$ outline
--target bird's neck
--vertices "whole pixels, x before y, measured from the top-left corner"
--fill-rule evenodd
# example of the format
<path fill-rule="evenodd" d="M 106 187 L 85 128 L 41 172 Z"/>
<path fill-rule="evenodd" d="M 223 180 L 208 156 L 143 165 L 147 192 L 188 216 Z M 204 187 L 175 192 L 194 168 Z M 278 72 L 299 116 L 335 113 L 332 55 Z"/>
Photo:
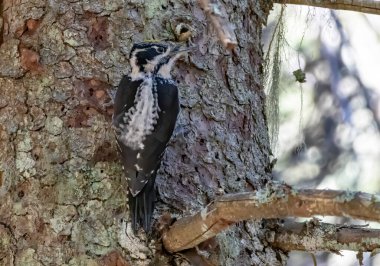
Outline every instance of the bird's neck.
<path fill-rule="evenodd" d="M 137 71 L 133 69 L 130 75 L 132 81 L 141 80 L 148 78 L 150 78 L 159 77 L 163 79 L 172 80 L 171 71 L 170 67 L 166 65 L 160 68 L 159 71 L 155 72 L 145 71 L 141 71 L 140 69 Z"/>
<path fill-rule="evenodd" d="M 154 68 L 151 67 L 150 64 L 142 66 L 139 66 L 135 64 L 135 60 L 132 60 L 131 63 L 131 68 L 132 70 L 130 76 L 132 80 L 132 81 L 145 79 L 150 77 L 154 76 Z"/>
<path fill-rule="evenodd" d="M 157 73 L 157 75 L 165 79 L 172 79 L 171 72 L 172 64 L 168 63 L 170 64 L 165 64 L 160 67 Z"/>
<path fill-rule="evenodd" d="M 151 76 L 151 73 L 148 72 L 148 73 L 144 71 L 141 71 L 141 69 L 137 67 L 132 67 L 132 71 L 130 75 L 130 76 L 132 80 L 133 81 L 143 79 L 149 76 Z"/>

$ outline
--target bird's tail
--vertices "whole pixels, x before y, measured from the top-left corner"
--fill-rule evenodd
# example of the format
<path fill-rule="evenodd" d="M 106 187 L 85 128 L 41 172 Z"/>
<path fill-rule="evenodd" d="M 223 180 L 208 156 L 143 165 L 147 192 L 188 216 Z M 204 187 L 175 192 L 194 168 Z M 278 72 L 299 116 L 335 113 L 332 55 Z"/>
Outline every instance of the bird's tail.
<path fill-rule="evenodd" d="M 128 195 L 129 209 L 131 217 L 133 231 L 136 232 L 139 227 L 143 227 L 146 233 L 151 232 L 151 221 L 153 213 L 155 203 L 156 195 L 155 186 L 156 170 L 149 179 L 149 180 L 142 190 L 134 197 L 129 192 Z"/>

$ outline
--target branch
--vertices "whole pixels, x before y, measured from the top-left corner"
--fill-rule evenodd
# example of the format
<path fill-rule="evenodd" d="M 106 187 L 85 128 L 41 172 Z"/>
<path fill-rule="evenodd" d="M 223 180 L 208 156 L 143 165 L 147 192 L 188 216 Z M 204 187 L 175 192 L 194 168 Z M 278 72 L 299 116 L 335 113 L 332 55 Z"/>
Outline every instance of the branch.
<path fill-rule="evenodd" d="M 328 251 L 336 253 L 339 253 L 339 250 L 349 250 L 367 252 L 376 252 L 380 247 L 380 229 L 372 229 L 361 226 L 336 225 L 325 223 L 320 223 L 316 218 L 306 223 L 287 222 L 282 226 L 276 229 L 274 235 L 268 237 L 267 241 L 273 246 L 281 249 L 285 251 L 292 251 L 296 250 L 305 251 Z"/>
<path fill-rule="evenodd" d="M 274 0 L 275 3 L 284 4 L 309 5 L 310 6 L 319 7 L 333 9 L 342 10 L 355 11 L 364 13 L 375 14 L 380 15 L 380 2 L 373 0 L 349 0 L 351 1 L 343 0 Z"/>
<path fill-rule="evenodd" d="M 357 192 L 303 189 L 299 190 L 293 189 L 287 186 L 278 184 L 255 192 L 240 193 L 229 195 L 224 195 L 213 203 L 210 204 L 201 211 L 191 216 L 182 218 L 173 224 L 170 228 L 163 236 L 163 242 L 166 249 L 170 252 L 174 252 L 194 247 L 200 243 L 214 236 L 231 225 L 238 222 L 251 219 L 295 217 L 310 217 L 314 215 L 324 215 L 341 216 L 372 221 L 380 221 L 380 197 L 365 193 Z"/>
<path fill-rule="evenodd" d="M 228 21 L 226 13 L 217 2 L 213 1 L 205 0 L 197 0 L 200 6 L 206 14 L 209 19 L 216 30 L 218 37 L 222 43 L 225 48 L 233 51 L 237 44 L 237 40 L 234 32 L 233 27 L 229 21 Z"/>

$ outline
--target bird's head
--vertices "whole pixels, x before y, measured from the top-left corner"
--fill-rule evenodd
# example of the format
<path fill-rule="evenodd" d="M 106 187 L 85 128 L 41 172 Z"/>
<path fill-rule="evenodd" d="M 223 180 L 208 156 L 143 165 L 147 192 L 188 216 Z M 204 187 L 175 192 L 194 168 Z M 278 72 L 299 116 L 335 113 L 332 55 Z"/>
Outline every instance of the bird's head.
<path fill-rule="evenodd" d="M 147 74 L 157 74 L 165 78 L 170 78 L 170 72 L 176 60 L 190 50 L 190 48 L 184 46 L 169 42 L 144 42 L 140 43 L 134 44 L 130 53 L 130 63 L 132 70 L 131 76 L 133 79 L 140 78 Z"/>

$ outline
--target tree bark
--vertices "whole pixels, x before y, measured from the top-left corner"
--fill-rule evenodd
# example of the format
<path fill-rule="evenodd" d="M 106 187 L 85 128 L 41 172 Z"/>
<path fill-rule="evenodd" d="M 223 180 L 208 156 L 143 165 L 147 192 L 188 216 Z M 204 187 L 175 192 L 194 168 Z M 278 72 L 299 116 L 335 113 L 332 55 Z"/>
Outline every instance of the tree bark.
<path fill-rule="evenodd" d="M 312 217 L 315 215 L 338 216 L 342 216 L 369 221 L 380 221 L 380 206 L 379 197 L 367 193 L 342 191 L 305 189 L 297 190 L 285 185 L 276 185 L 272 184 L 269 188 L 259 190 L 255 192 L 248 192 L 225 195 L 216 200 L 194 215 L 183 218 L 172 225 L 168 231 L 163 234 L 163 242 L 169 253 L 191 248 L 213 237 L 235 223 L 251 219 L 271 219 L 291 217 Z"/>
<path fill-rule="evenodd" d="M 275 0 L 274 3 L 285 4 L 289 4 L 304 5 L 317 7 L 333 9 L 340 10 L 354 11 L 358 12 L 371 14 L 375 14 L 380 15 L 380 5 L 379 1 L 375 0 L 354 0 L 350 1 L 340 0 L 286 0 Z"/>
<path fill-rule="evenodd" d="M 271 7 L 270 1 L 229 1 L 224 4 L 229 21 L 234 25 L 238 44 L 235 56 L 225 51 L 204 13 L 195 1 L 176 0 L 134 1 L 111 0 L 79 1 L 36 0 L 26 1 L 4 0 L 1 6 L 0 35 L 0 168 L 0 265 L 7 265 L 164 265 L 181 264 L 181 257 L 163 252 L 158 238 L 151 236 L 148 241 L 144 234 L 133 235 L 128 220 L 125 186 L 110 121 L 112 110 L 112 96 L 122 76 L 129 72 L 128 55 L 133 42 L 149 39 L 174 39 L 173 30 L 180 22 L 188 25 L 199 48 L 186 62 L 181 62 L 174 74 L 180 88 L 182 108 L 172 140 L 165 154 L 157 180 L 159 199 L 155 215 L 156 219 L 166 212 L 176 218 L 193 213 L 222 194 L 261 189 L 271 178 L 270 150 L 264 108 L 265 97 L 262 81 L 263 53 L 261 47 L 261 27 L 265 22 Z M 280 250 L 270 247 L 265 238 L 265 225 L 258 221 L 242 223 L 217 236 L 213 244 L 201 248 L 202 253 L 210 263 L 221 265 L 284 265 L 287 259 Z"/>

